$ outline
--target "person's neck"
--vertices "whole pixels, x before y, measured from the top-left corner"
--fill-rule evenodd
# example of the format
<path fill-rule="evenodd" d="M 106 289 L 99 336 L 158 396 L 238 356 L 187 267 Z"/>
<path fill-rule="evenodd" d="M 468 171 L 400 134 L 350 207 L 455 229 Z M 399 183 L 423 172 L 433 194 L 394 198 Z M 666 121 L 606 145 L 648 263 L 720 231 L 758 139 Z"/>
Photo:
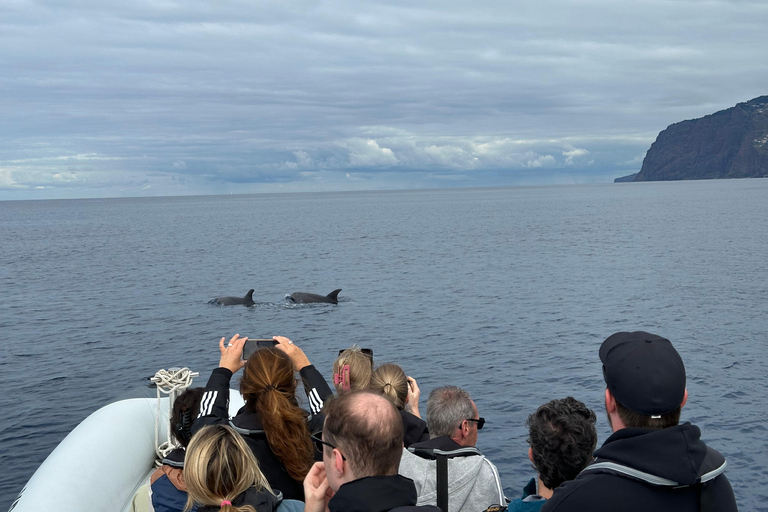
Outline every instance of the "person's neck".
<path fill-rule="evenodd" d="M 540 478 L 536 480 L 538 480 L 538 486 L 537 491 L 539 495 L 546 499 L 550 499 L 551 498 L 553 494 L 553 490 L 551 490 L 545 486 Z"/>

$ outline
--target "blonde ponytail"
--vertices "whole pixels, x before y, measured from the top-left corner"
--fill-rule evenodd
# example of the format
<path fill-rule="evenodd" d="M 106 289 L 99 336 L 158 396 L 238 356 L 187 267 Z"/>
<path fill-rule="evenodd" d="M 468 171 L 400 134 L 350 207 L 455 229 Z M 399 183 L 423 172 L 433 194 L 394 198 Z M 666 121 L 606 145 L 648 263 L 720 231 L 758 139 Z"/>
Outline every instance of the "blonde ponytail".
<path fill-rule="evenodd" d="M 370 389 L 385 396 L 400 410 L 404 409 L 408 393 L 408 384 L 406 375 L 400 366 L 386 362 L 374 370 L 370 382 Z"/>

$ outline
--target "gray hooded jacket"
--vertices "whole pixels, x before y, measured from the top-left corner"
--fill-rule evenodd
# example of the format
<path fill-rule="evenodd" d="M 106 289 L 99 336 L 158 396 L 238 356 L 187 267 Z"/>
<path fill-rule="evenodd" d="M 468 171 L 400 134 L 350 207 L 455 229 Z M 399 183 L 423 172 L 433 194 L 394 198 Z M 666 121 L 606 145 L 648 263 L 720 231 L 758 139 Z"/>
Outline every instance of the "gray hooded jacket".
<path fill-rule="evenodd" d="M 416 443 L 403 452 L 398 473 L 413 480 L 415 484 L 418 497 L 417 505 L 435 505 L 437 500 L 436 460 L 411 453 L 421 448 L 430 448 L 453 454 L 448 460 L 448 512 L 480 512 L 492 505 L 505 505 L 506 503 L 496 466 L 475 447 L 462 447 L 445 435 L 422 443 Z"/>

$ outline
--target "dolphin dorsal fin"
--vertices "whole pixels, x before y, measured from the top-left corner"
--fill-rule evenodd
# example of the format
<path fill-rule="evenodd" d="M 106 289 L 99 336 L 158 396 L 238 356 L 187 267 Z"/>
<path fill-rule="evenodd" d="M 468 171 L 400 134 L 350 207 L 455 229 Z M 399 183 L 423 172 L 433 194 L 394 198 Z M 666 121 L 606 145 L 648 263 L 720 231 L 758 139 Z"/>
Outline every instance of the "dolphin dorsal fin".
<path fill-rule="evenodd" d="M 254 293 L 254 289 L 250 289 L 246 295 L 245 294 L 244 298 L 251 299 L 252 299 L 252 294 Z"/>
<path fill-rule="evenodd" d="M 328 294 L 326 297 L 331 300 L 336 301 L 338 300 L 337 297 L 340 291 L 343 291 L 340 289 L 336 289 Z"/>

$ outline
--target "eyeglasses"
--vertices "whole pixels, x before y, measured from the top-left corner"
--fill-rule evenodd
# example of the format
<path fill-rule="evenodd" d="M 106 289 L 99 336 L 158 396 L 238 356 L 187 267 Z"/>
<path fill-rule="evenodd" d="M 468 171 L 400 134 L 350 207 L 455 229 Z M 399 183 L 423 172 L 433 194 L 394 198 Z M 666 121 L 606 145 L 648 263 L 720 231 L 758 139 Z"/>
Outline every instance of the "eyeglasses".
<path fill-rule="evenodd" d="M 372 370 L 374 365 L 373 354 L 373 350 L 369 348 L 361 348 L 359 349 L 362 354 L 366 356 L 370 359 Z M 342 349 L 340 350 L 339 351 L 339 356 L 344 352 L 350 349 Z"/>
<path fill-rule="evenodd" d="M 324 453 L 324 446 L 332 447 L 330 448 L 334 449 L 339 449 L 330 443 L 323 440 L 321 436 L 322 436 L 322 431 L 317 434 L 312 434 L 310 437 L 314 443 L 316 448 L 320 453 Z M 346 457 L 342 453 L 342 460 L 346 461 Z"/>
<path fill-rule="evenodd" d="M 361 352 L 372 359 L 373 357 L 373 350 L 369 348 L 361 348 L 360 351 Z M 339 355 L 340 355 L 345 351 L 350 349 L 343 349 L 339 350 Z"/>
<path fill-rule="evenodd" d="M 469 418 L 465 419 L 468 421 L 475 422 L 477 423 L 477 429 L 480 430 L 484 427 L 485 423 L 485 418 L 481 417 L 477 419 Z"/>

